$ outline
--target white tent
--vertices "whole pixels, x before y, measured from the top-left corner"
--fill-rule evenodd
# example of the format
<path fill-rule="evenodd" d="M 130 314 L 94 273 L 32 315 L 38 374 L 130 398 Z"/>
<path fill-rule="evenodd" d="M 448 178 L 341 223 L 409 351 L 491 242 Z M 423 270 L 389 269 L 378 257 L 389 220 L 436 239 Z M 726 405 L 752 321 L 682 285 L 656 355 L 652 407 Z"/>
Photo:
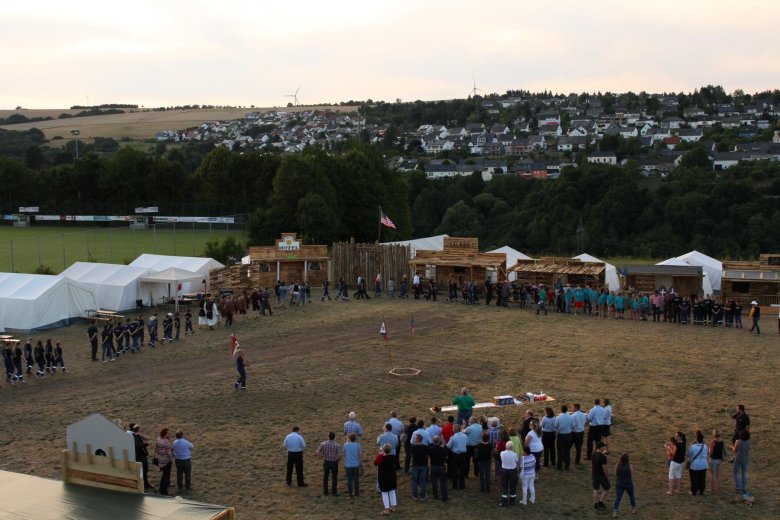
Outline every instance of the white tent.
<path fill-rule="evenodd" d="M 708 279 L 711 287 L 711 292 L 706 293 L 711 295 L 715 293 L 719 294 L 721 290 L 722 262 L 716 259 L 694 250 L 679 257 L 687 262 L 691 265 L 697 266 L 701 266 L 703 270 L 706 279 Z"/>
<path fill-rule="evenodd" d="M 655 265 L 663 265 L 686 266 L 700 266 L 697 264 L 691 263 L 690 261 L 686 260 L 681 257 L 673 257 L 658 263 Z M 704 276 L 702 278 L 702 292 L 706 295 L 713 295 L 713 288 L 711 284 L 711 280 L 708 275 L 706 271 L 702 268 Z"/>
<path fill-rule="evenodd" d="M 166 296 L 170 298 L 176 296 L 176 309 L 178 312 L 178 297 L 180 292 L 179 285 L 180 283 L 183 289 L 184 283 L 201 279 L 201 273 L 186 270 L 175 267 L 170 267 L 161 271 L 141 277 L 140 281 L 148 285 L 158 287 L 162 286 Z M 153 291 L 149 289 L 153 299 Z M 170 291 L 173 287 L 173 292 Z"/>
<path fill-rule="evenodd" d="M 182 292 L 203 292 L 204 287 L 201 280 L 205 280 L 208 288 L 209 280 L 209 270 L 226 267 L 219 262 L 210 258 L 198 257 L 190 257 L 172 256 L 149 254 L 142 254 L 131 263 L 130 266 L 147 268 L 155 272 L 158 272 L 173 267 L 179 268 L 188 271 L 199 273 L 202 279 L 198 280 L 193 280 L 182 283 Z"/>
<path fill-rule="evenodd" d="M 518 260 L 531 260 L 532 258 L 520 252 L 509 246 L 503 246 L 503 247 L 488 251 L 488 253 L 504 253 L 506 257 L 506 264 L 507 269 L 516 264 Z M 517 271 L 509 272 L 509 281 L 515 281 L 517 277 Z"/>
<path fill-rule="evenodd" d="M 143 300 L 144 304 L 148 306 L 152 303 L 148 294 L 145 300 L 140 291 L 140 278 L 148 274 L 150 269 L 124 265 L 81 262 L 76 262 L 60 274 L 90 287 L 95 291 L 98 308 L 106 310 L 119 311 L 135 309 L 137 300 Z"/>
<path fill-rule="evenodd" d="M 95 294 L 91 288 L 65 277 L 59 276 L 10 273 L 0 273 L 0 330 L 29 331 L 53 328 L 69 324 L 71 318 L 85 317 L 88 309 L 97 309 Z"/>
<path fill-rule="evenodd" d="M 587 262 L 595 262 L 604 263 L 606 267 L 605 272 L 605 282 L 610 290 L 620 290 L 620 284 L 616 267 L 593 256 L 586 253 L 584 253 L 572 258 Z"/>
<path fill-rule="evenodd" d="M 403 241 L 387 242 L 382 244 L 389 245 L 404 245 L 410 247 L 410 256 L 414 259 L 417 250 L 423 250 L 442 251 L 444 248 L 444 239 L 450 236 L 446 234 Z"/>

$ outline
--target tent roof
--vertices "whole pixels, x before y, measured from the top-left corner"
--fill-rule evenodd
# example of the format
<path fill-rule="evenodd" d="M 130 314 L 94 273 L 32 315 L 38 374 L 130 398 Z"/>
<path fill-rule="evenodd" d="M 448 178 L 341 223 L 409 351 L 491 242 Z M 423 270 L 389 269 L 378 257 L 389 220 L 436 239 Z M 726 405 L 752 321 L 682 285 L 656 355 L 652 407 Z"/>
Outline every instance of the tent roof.
<path fill-rule="evenodd" d="M 149 254 L 142 254 L 129 265 L 136 267 L 145 267 L 157 271 L 161 271 L 170 267 L 176 267 L 190 271 L 201 272 L 226 266 L 211 258 L 174 256 Z"/>
<path fill-rule="evenodd" d="M 698 265 L 705 266 L 713 268 L 720 270 L 722 269 L 722 262 L 709 256 L 694 250 L 681 256 L 677 257 L 688 262 L 693 265 Z"/>
<path fill-rule="evenodd" d="M 176 282 L 202 278 L 202 274 L 175 267 L 171 267 L 155 273 L 140 278 L 142 282 Z"/>
<path fill-rule="evenodd" d="M 117 520 L 179 520 L 213 520 L 228 509 L 227 507 L 179 499 L 112 491 L 66 483 L 59 481 L 0 470 L 0 517 L 22 520 L 38 520 L 44 518 L 48 520 L 66 520 L 77 518 L 84 520 L 96 520 L 110 518 Z"/>
<path fill-rule="evenodd" d="M 104 285 L 112 285 L 123 286 L 133 282 L 142 276 L 148 273 L 149 268 L 137 267 L 127 265 L 81 262 L 76 262 L 65 270 L 60 275 L 85 283 L 94 283 Z"/>
<path fill-rule="evenodd" d="M 491 253 L 503 253 L 507 255 L 507 259 L 511 258 L 516 260 L 518 259 L 527 260 L 531 260 L 531 257 L 509 246 L 505 246 L 486 252 Z"/>
<path fill-rule="evenodd" d="M 410 247 L 412 255 L 414 256 L 417 250 L 421 250 L 442 251 L 444 247 L 444 239 L 450 236 L 446 234 L 445 234 L 408 240 L 404 241 L 386 242 L 385 245 L 404 245 Z"/>
<path fill-rule="evenodd" d="M 59 283 L 63 283 L 61 280 L 74 285 L 91 292 L 89 288 L 84 286 L 69 278 L 60 276 L 33 274 L 7 273 L 0 273 L 0 297 L 28 300 L 34 300 Z"/>

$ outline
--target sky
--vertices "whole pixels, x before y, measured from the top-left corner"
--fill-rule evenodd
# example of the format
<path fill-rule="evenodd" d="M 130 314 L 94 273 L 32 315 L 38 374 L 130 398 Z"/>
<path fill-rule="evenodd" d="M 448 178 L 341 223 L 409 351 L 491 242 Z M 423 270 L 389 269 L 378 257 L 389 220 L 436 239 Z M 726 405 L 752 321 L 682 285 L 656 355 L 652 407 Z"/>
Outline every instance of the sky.
<path fill-rule="evenodd" d="M 780 0 L 610 0 L 570 1 L 494 0 L 490 2 L 451 0 L 209 1 L 39 0 L 35 2 L 0 1 L 0 108 L 66 108 L 76 104 L 131 103 L 147 107 L 201 104 L 268 107 L 286 105 L 297 90 L 300 104 L 359 100 L 409 101 L 465 98 L 475 86 L 484 94 L 520 89 L 557 92 L 688 92 L 705 84 L 722 85 L 728 93 L 740 88 L 749 93 L 780 87 L 780 61 L 777 54 L 776 25 L 780 15 Z"/>

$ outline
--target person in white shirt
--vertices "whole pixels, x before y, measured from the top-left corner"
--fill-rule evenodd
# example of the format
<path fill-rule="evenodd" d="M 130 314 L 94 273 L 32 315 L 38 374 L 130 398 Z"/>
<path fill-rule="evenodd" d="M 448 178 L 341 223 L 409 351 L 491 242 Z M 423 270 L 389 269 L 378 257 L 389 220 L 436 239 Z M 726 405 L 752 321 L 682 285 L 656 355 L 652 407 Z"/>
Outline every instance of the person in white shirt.
<path fill-rule="evenodd" d="M 502 487 L 502 492 L 500 506 L 504 507 L 515 504 L 517 495 L 517 487 L 518 475 L 517 468 L 519 457 L 514 451 L 514 446 L 511 440 L 506 443 L 506 449 L 500 453 L 502 469 L 501 483 Z"/>
<path fill-rule="evenodd" d="M 606 449 L 605 453 L 609 455 L 609 450 L 611 430 L 612 408 L 609 399 L 602 399 L 602 406 L 604 409 L 604 420 L 601 427 L 601 440 L 605 443 Z"/>
<path fill-rule="evenodd" d="M 574 411 L 571 415 L 573 420 L 572 435 L 572 443 L 576 450 L 575 459 L 575 464 L 579 466 L 581 459 L 581 455 L 584 438 L 584 432 L 587 419 L 587 416 L 581 411 L 579 403 L 574 403 L 573 406 Z"/>
<path fill-rule="evenodd" d="M 523 451 L 524 455 L 520 460 L 520 477 L 522 489 L 522 498 L 520 503 L 523 505 L 527 505 L 528 494 L 530 490 L 530 502 L 535 504 L 535 489 L 534 485 L 535 475 L 536 458 L 531 454 L 531 450 L 529 446 L 524 446 Z"/>

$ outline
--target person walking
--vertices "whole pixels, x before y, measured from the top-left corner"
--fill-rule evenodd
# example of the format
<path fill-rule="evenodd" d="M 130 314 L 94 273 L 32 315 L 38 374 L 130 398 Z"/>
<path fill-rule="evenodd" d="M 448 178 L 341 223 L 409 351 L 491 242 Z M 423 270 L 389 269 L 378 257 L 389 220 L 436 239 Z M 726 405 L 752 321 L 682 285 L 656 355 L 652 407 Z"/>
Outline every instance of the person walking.
<path fill-rule="evenodd" d="M 338 486 L 337 482 L 338 476 L 338 465 L 342 455 L 341 448 L 335 441 L 335 432 L 329 432 L 328 436 L 328 440 L 322 442 L 314 453 L 323 460 L 323 495 L 328 496 L 328 485 L 329 477 L 331 477 L 331 494 L 338 497 Z"/>
<path fill-rule="evenodd" d="M 234 382 L 234 389 L 244 391 L 246 390 L 246 368 L 249 364 L 246 358 L 245 351 L 240 348 L 236 350 L 236 368 L 239 375 L 238 380 Z"/>
<path fill-rule="evenodd" d="M 620 505 L 624 492 L 628 494 L 633 514 L 637 512 L 633 481 L 633 470 L 629 460 L 629 454 L 623 453 L 615 467 L 616 481 L 616 497 L 613 506 L 613 517 L 617 519 Z"/>
<path fill-rule="evenodd" d="M 98 339 L 98 330 L 96 324 L 96 320 L 91 320 L 90 326 L 87 330 L 87 336 L 90 343 L 91 349 L 91 361 L 98 361 L 97 357 Z"/>
<path fill-rule="evenodd" d="M 606 509 L 604 502 L 610 486 L 608 473 L 606 468 L 607 464 L 607 458 L 605 454 L 606 448 L 605 444 L 600 441 L 596 445 L 596 449 L 591 458 L 592 466 L 592 477 L 593 499 L 595 509 Z"/>
<path fill-rule="evenodd" d="M 734 466 L 733 471 L 735 483 L 736 491 L 740 493 L 745 493 L 747 482 L 747 471 L 749 460 L 749 454 L 751 446 L 750 433 L 748 430 L 741 430 L 738 438 L 735 442 L 732 448 L 734 456 Z"/>
<path fill-rule="evenodd" d="M 384 507 L 382 514 L 387 515 L 396 511 L 397 503 L 397 485 L 395 457 L 390 454 L 390 444 L 385 444 L 382 449 L 376 456 L 374 460 L 374 464 L 378 469 L 378 480 L 377 485 L 381 494 Z"/>
<path fill-rule="evenodd" d="M 287 463 L 286 482 L 288 486 L 292 486 L 292 479 L 293 467 L 295 469 L 298 487 L 308 487 L 304 480 L 303 465 L 303 450 L 307 447 L 303 437 L 299 432 L 299 428 L 297 425 L 292 427 L 292 432 L 286 436 L 283 443 L 283 447 L 287 450 L 288 454 Z"/>
<path fill-rule="evenodd" d="M 192 490 L 191 479 L 192 468 L 191 463 L 191 452 L 194 447 L 194 445 L 184 437 L 184 432 L 178 429 L 175 434 L 176 438 L 173 443 L 173 452 L 177 474 L 177 488 L 181 491 L 183 482 L 185 492 Z"/>
<path fill-rule="evenodd" d="M 759 322 L 761 314 L 761 310 L 760 306 L 756 300 L 754 300 L 750 303 L 752 307 L 749 316 L 752 320 L 751 328 L 748 331 L 752 333 L 755 329 L 756 335 L 760 334 Z"/>
<path fill-rule="evenodd" d="M 354 433 L 350 433 L 342 449 L 345 463 L 345 470 L 347 478 L 347 488 L 349 497 L 360 496 L 360 471 L 362 467 L 362 447 L 357 441 L 357 435 Z"/>
<path fill-rule="evenodd" d="M 155 457 L 157 460 L 157 464 L 161 472 L 161 476 L 159 486 L 159 494 L 163 496 L 167 496 L 170 483 L 170 478 L 173 462 L 173 453 L 170 441 L 169 428 L 163 428 L 160 432 L 155 445 Z"/>

